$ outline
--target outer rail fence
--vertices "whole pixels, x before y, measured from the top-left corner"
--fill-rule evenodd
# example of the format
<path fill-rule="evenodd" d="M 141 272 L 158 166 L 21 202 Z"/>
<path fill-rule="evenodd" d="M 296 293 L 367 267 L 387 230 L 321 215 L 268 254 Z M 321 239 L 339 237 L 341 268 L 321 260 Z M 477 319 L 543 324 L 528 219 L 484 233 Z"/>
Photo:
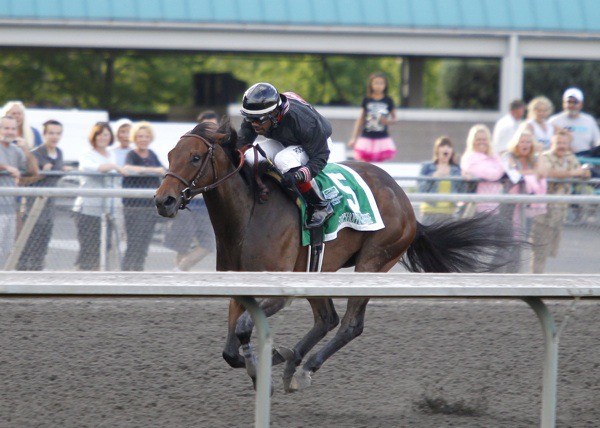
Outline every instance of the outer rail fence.
<path fill-rule="evenodd" d="M 136 189 L 104 188 L 88 189 L 71 187 L 67 188 L 55 187 L 0 187 L 0 196 L 35 197 L 36 201 L 31 208 L 10 254 L 7 260 L 0 260 L 0 269 L 9 270 L 14 270 L 41 213 L 48 198 L 74 198 L 80 196 L 98 198 L 144 198 L 149 199 L 154 196 L 155 189 Z M 421 202 L 440 202 L 469 203 L 492 202 L 514 204 L 521 204 L 521 210 L 525 209 L 526 204 L 535 203 L 552 203 L 575 204 L 579 206 L 600 206 L 600 195 L 515 195 L 511 194 L 493 195 L 481 195 L 470 193 L 441 194 L 437 193 L 408 193 L 409 198 L 413 204 Z M 101 217 L 101 230 L 99 238 L 100 246 L 100 270 L 107 270 L 109 231 L 109 219 L 111 215 L 107 209 Z"/>
<path fill-rule="evenodd" d="M 510 194 L 492 195 L 483 195 L 468 193 L 443 194 L 439 193 L 406 193 L 412 202 L 438 202 L 442 201 L 453 202 L 488 202 L 511 203 L 557 203 L 580 204 L 600 204 L 600 195 L 514 195 Z M 0 187 L 0 196 L 48 197 L 72 198 L 80 196 L 102 198 L 152 198 L 155 193 L 155 189 L 122 189 L 118 188 L 100 189 L 67 188 L 45 187 Z"/>
<path fill-rule="evenodd" d="M 70 272 L 16 273 L 0 272 L 0 297 L 39 297 L 43 296 L 66 297 L 80 296 L 91 297 L 233 297 L 245 306 L 255 322 L 259 364 L 257 378 L 255 427 L 268 427 L 270 418 L 270 391 L 272 338 L 266 317 L 256 301 L 256 297 L 281 297 L 290 298 L 313 297 L 430 298 L 465 298 L 522 299 L 534 310 L 542 325 L 545 347 L 542 388 L 541 427 L 555 427 L 558 365 L 558 343 L 569 317 L 565 317 L 558 327 L 543 300 L 543 298 L 573 300 L 572 308 L 579 299 L 600 299 L 600 275 L 562 275 L 440 274 L 304 273 L 268 273 L 264 272 L 246 273 L 229 272 L 201 273 L 96 273 Z"/>

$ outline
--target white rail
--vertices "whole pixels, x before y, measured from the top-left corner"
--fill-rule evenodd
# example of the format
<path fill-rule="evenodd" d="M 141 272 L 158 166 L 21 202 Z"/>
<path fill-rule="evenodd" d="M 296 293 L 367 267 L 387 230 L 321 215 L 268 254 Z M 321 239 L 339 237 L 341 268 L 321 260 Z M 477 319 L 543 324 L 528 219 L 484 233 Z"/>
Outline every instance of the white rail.
<path fill-rule="evenodd" d="M 557 203 L 580 204 L 600 204 L 600 195 L 514 195 L 510 194 L 490 195 L 483 195 L 467 193 L 441 194 L 437 193 L 407 193 L 409 199 L 413 202 L 438 202 L 442 201 L 455 202 L 488 202 L 511 203 Z M 0 196 L 17 196 L 34 197 L 38 196 L 71 198 L 81 196 L 102 198 L 106 197 L 135 198 L 152 198 L 155 193 L 155 189 L 122 189 L 114 188 L 94 189 L 43 187 L 0 187 Z"/>
<path fill-rule="evenodd" d="M 348 297 L 355 296 L 389 298 L 521 298 L 536 312 L 542 325 L 545 343 L 541 419 L 541 427 L 554 427 L 556 418 L 556 391 L 558 364 L 558 339 L 568 317 L 558 329 L 542 298 L 565 299 L 600 298 L 600 275 L 455 274 L 349 273 L 243 273 L 231 272 L 197 273 L 133 272 L 125 273 L 41 272 L 32 273 L 0 272 L 0 296 L 87 296 L 139 297 L 150 296 L 233 297 L 245 305 L 255 321 L 259 356 L 255 426 L 268 428 L 270 413 L 271 341 L 270 330 L 264 314 L 256 302 L 255 297 Z"/>

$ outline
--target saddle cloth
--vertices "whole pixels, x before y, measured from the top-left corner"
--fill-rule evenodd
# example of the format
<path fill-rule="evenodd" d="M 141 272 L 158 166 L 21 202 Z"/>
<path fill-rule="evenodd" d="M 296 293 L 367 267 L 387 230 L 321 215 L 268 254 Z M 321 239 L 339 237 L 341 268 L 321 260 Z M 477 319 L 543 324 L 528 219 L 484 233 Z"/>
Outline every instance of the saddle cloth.
<path fill-rule="evenodd" d="M 331 218 L 325 223 L 324 232 L 324 242 L 335 239 L 341 229 L 348 227 L 360 231 L 376 231 L 385 227 L 372 192 L 362 178 L 355 171 L 343 165 L 330 163 L 317 175 L 316 180 L 325 198 L 331 202 L 334 212 Z M 302 226 L 302 246 L 310 245 L 310 231 Z M 300 201 L 302 225 L 306 223 L 306 206 Z"/>

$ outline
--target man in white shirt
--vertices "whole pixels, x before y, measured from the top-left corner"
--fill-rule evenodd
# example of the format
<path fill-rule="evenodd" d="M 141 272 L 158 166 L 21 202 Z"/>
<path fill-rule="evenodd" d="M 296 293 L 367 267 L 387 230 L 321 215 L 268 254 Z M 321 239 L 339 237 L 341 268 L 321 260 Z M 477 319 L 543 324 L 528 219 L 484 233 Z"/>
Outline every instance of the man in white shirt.
<path fill-rule="evenodd" d="M 572 134 L 571 151 L 577 155 L 584 155 L 595 147 L 600 145 L 600 131 L 596 120 L 590 115 L 582 112 L 584 97 L 581 90 L 573 87 L 566 90 L 563 95 L 563 111 L 551 117 L 549 122 L 559 128 L 567 129 Z"/>
<path fill-rule="evenodd" d="M 30 153 L 26 140 L 17 136 L 17 123 L 15 119 L 8 116 L 0 118 L 0 173 L 0 186 L 5 187 L 12 187 L 16 186 L 19 179 L 24 175 L 36 175 L 38 172 L 37 162 L 34 156 Z M 16 236 L 16 213 L 17 205 L 15 196 L 0 196 L 0 270 L 4 269 L 4 264 L 8 258 Z"/>
<path fill-rule="evenodd" d="M 497 154 L 501 154 L 506 151 L 507 145 L 517 130 L 522 121 L 525 110 L 525 105 L 523 101 L 519 99 L 516 99 L 511 102 L 509 106 L 510 112 L 497 121 L 494 127 L 492 140 L 494 152 Z"/>

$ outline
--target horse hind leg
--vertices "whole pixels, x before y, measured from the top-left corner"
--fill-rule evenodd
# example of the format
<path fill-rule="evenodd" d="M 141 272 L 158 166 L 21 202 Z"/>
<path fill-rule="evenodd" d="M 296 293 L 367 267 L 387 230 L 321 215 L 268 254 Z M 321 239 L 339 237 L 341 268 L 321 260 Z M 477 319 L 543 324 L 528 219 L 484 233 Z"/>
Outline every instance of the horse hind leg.
<path fill-rule="evenodd" d="M 286 348 L 278 348 L 277 352 L 286 362 L 282 378 L 285 392 L 292 392 L 296 391 L 290 386 L 297 367 L 300 365 L 304 356 L 332 330 L 339 324 L 339 317 L 334 307 L 332 299 L 328 298 L 308 299 L 312 309 L 314 318 L 314 323 L 311 329 L 292 349 Z"/>
<path fill-rule="evenodd" d="M 336 352 L 362 333 L 364 326 L 364 320 L 366 308 L 369 298 L 349 298 L 346 312 L 341 322 L 340 327 L 333 338 L 327 342 L 324 346 L 309 358 L 299 371 L 294 374 L 289 386 L 291 390 L 296 391 L 310 386 L 312 376 L 324 363 L 329 358 Z"/>

